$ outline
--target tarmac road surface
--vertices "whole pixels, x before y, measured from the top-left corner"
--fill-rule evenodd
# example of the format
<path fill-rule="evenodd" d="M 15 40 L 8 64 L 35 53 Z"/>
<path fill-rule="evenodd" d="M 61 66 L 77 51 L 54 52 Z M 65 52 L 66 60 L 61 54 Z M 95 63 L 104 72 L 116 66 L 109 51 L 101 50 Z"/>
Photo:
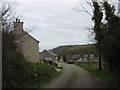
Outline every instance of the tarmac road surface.
<path fill-rule="evenodd" d="M 61 66 L 63 67 L 61 75 L 56 78 L 55 78 L 52 80 L 46 85 L 41 88 L 100 88 L 101 86 L 95 77 L 89 73 L 89 72 L 84 69 L 77 66 L 73 64 L 67 64 L 63 62 L 61 62 Z"/>

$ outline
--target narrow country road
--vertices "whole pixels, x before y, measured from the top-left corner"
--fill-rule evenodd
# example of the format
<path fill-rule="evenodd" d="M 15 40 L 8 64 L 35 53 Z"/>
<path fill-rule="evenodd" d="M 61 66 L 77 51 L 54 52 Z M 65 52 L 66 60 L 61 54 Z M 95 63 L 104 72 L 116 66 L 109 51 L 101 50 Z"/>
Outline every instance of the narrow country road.
<path fill-rule="evenodd" d="M 89 73 L 88 71 L 84 70 L 84 69 L 72 64 L 67 64 L 63 62 L 61 62 L 61 66 L 63 67 L 61 75 L 56 78 L 52 80 L 46 85 L 41 88 L 100 88 L 100 86 L 98 82 L 97 80 L 96 82 L 96 78 Z"/>

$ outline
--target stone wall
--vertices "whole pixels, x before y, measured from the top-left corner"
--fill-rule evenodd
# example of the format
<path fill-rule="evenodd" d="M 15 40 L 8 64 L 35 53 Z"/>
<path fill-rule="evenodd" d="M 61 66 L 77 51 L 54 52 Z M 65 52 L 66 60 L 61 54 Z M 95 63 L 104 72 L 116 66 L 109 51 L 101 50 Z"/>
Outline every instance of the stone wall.
<path fill-rule="evenodd" d="M 21 50 L 27 61 L 31 62 L 35 62 L 39 61 L 39 41 L 38 41 L 35 39 L 30 35 L 23 30 L 23 22 L 20 22 L 20 20 L 15 22 L 14 23 L 14 29 L 11 33 L 15 36 L 16 40 L 15 42 L 19 45 Z"/>

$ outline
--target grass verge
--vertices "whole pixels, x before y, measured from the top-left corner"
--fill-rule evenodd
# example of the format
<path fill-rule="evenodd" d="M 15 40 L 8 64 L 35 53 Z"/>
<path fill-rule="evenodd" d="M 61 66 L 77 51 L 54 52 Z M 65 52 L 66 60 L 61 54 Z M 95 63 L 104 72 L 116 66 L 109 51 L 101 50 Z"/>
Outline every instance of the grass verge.
<path fill-rule="evenodd" d="M 120 84 L 119 82 L 120 78 L 119 80 L 119 75 L 118 75 L 114 73 L 112 73 L 106 70 L 99 71 L 95 64 L 92 64 L 88 65 L 90 64 L 78 63 L 80 64 L 76 64 L 76 65 L 81 67 L 92 73 L 103 86 L 103 88 L 119 88 L 119 84 Z"/>
<path fill-rule="evenodd" d="M 55 73 L 48 77 L 43 79 L 40 81 L 38 81 L 30 86 L 27 87 L 29 88 L 40 88 L 48 83 L 53 79 L 57 77 L 62 73 L 60 72 L 55 72 Z"/>

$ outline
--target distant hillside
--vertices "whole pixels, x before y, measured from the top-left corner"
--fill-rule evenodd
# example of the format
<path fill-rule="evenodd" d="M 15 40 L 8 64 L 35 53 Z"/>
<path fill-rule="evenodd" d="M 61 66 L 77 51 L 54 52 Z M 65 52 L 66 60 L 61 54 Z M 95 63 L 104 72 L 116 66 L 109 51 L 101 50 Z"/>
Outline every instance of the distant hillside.
<path fill-rule="evenodd" d="M 96 56 L 98 56 L 98 52 L 96 47 L 95 44 L 91 44 L 87 45 L 70 45 L 64 46 L 60 46 L 56 48 L 52 49 L 52 53 L 53 52 L 61 56 L 65 56 L 69 54 L 70 55 L 79 54 L 83 54 L 92 53 Z"/>
<path fill-rule="evenodd" d="M 55 54 L 61 55 L 63 53 L 67 53 L 72 47 L 73 49 L 75 45 L 68 45 L 66 46 L 60 46 L 53 49 L 52 48 L 52 52 L 57 53 Z"/>

